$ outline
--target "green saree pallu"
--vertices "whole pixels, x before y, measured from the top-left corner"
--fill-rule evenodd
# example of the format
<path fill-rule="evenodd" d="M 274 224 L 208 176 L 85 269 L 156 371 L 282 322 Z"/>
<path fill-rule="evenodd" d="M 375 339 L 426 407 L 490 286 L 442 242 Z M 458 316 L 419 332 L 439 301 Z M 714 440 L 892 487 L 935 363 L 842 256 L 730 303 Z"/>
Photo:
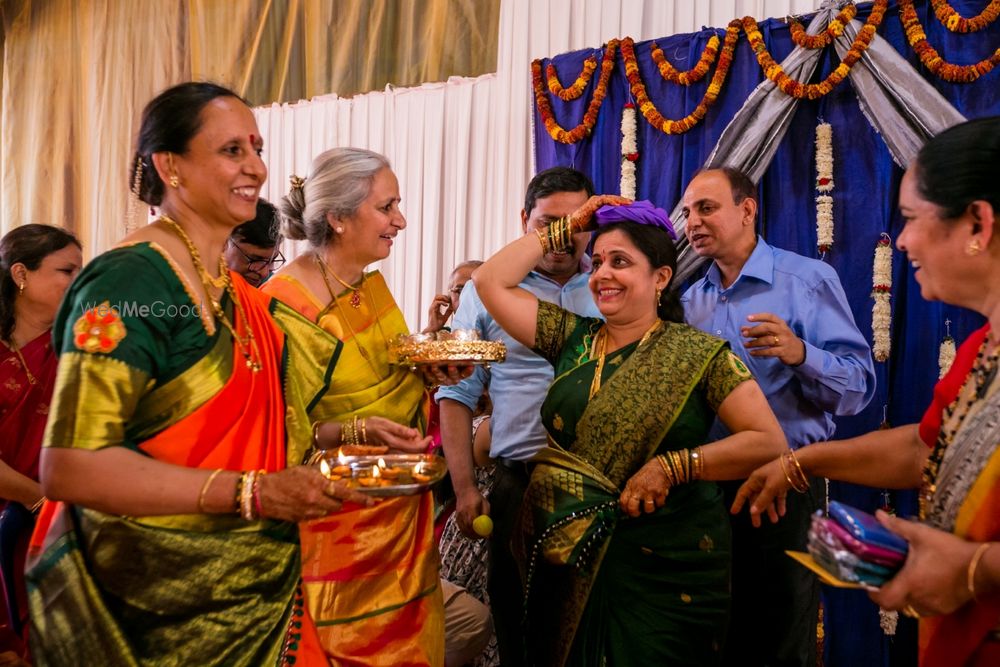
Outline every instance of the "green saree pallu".
<path fill-rule="evenodd" d="M 522 511 L 520 537 L 513 546 L 523 565 L 526 588 L 525 628 L 527 663 L 533 665 L 717 664 L 728 621 L 730 549 L 729 523 L 718 486 L 709 482 L 693 482 L 670 490 L 664 508 L 632 519 L 619 510 L 618 500 L 626 481 L 659 452 L 703 445 L 721 400 L 751 375 L 720 340 L 681 324 L 664 323 L 645 340 L 606 355 L 599 391 L 589 397 L 597 366 L 590 348 L 602 322 L 573 315 L 550 304 L 540 303 L 535 349 L 555 364 L 556 376 L 541 410 L 551 445 L 537 456 Z"/>

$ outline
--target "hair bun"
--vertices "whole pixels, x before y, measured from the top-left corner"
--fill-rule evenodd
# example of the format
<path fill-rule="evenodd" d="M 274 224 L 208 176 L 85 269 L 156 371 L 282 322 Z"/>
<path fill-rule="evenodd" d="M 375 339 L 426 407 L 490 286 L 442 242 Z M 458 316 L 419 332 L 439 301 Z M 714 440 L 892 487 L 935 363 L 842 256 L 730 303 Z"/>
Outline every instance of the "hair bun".
<path fill-rule="evenodd" d="M 287 195 L 282 198 L 280 204 L 281 228 L 282 235 L 293 240 L 307 240 L 306 226 L 303 218 L 305 207 L 305 195 L 303 187 L 292 187 Z"/>

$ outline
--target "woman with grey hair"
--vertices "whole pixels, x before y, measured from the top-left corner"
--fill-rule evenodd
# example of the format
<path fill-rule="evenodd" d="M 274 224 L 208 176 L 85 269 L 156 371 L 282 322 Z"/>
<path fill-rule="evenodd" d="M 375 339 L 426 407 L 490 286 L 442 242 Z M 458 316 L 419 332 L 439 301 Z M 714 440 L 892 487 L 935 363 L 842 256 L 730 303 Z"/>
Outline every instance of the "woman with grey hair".
<path fill-rule="evenodd" d="M 379 271 L 364 272 L 368 265 L 388 257 L 397 235 L 406 228 L 397 179 L 384 156 L 358 148 L 335 148 L 316 156 L 308 178 L 292 177 L 290 193 L 280 203 L 284 236 L 309 242 L 310 250 L 281 269 L 262 289 L 280 303 L 273 312 L 292 336 L 296 330 L 313 345 L 340 346 L 338 361 L 325 391 L 313 401 L 310 416 L 320 437 L 328 422 L 349 421 L 357 426 L 342 443 L 356 448 L 379 430 L 396 428 L 406 451 L 426 451 L 431 439 L 423 436 L 428 404 L 422 377 L 388 362 L 388 343 L 395 335 L 408 333 L 404 318 Z M 430 493 L 418 496 L 388 499 L 372 507 L 355 506 L 337 515 L 301 524 L 305 602 L 315 619 L 327 654 L 334 664 L 374 664 L 374 655 L 391 656 L 391 663 L 441 665 L 444 661 L 444 614 L 433 528 L 433 505 Z M 456 382 L 465 374 L 456 368 L 434 371 L 437 381 Z"/>

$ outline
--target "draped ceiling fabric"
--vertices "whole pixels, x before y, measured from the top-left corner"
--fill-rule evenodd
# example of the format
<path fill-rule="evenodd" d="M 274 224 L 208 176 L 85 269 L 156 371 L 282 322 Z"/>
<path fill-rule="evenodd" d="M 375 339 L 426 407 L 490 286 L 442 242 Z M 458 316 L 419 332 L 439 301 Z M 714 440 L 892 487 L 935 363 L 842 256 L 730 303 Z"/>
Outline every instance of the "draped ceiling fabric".
<path fill-rule="evenodd" d="M 903 223 L 896 206 L 902 164 L 914 153 L 913 136 L 956 122 L 959 114 L 971 118 L 1000 114 L 1000 68 L 970 84 L 950 84 L 928 72 L 906 41 L 896 4 L 892 2 L 878 31 L 877 49 L 863 58 L 865 109 L 860 104 L 853 71 L 846 81 L 818 101 L 800 101 L 760 183 L 760 231 L 771 244 L 816 258 L 815 128 L 821 118 L 832 124 L 834 163 L 834 244 L 826 260 L 838 271 L 860 330 L 871 339 L 872 268 L 875 245 L 884 232 L 895 242 Z M 859 416 L 838 419 L 838 439 L 877 429 L 885 416 L 891 425 L 917 422 L 928 403 L 938 375 L 938 348 L 951 320 L 950 333 L 961 342 L 983 319 L 965 310 L 923 300 L 904 255 L 893 252 L 891 356 L 887 362 L 876 364 L 879 385 L 871 405 Z M 702 122 L 686 134 L 668 136 L 638 117 L 637 196 L 670 210 L 679 200 L 693 173 L 706 162 L 727 128 L 764 77 L 745 36 L 741 35 L 727 80 L 716 103 Z M 825 589 L 826 667 L 854 665 L 916 665 L 915 625 L 903 618 L 893 639 L 882 634 L 876 607 L 862 593 Z M 617 193 L 620 174 L 620 125 L 623 106 L 631 97 L 620 54 L 592 136 L 572 146 L 555 143 L 535 116 L 534 135 L 538 168 L 573 163 L 593 176 L 598 190 Z M 1000 21 L 973 34 L 952 34 L 935 18 L 927 1 L 917 1 L 917 10 L 928 39 L 946 61 L 965 65 L 989 56 L 1000 44 Z M 652 100 L 665 118 L 683 118 L 702 98 L 710 77 L 686 89 L 663 80 L 651 59 L 651 43 L 636 37 L 635 50 L 641 76 Z M 916 511 L 913 492 L 892 493 L 833 482 L 830 496 L 870 510 L 889 502 L 905 515 Z M 695 64 L 711 34 L 723 35 L 720 27 L 655 39 L 670 61 L 681 70 Z M 794 50 L 787 25 L 778 19 L 760 23 L 764 41 L 776 61 L 781 62 Z M 603 52 L 596 40 L 583 49 L 550 58 L 564 83 L 572 81 L 588 55 Z M 551 97 L 556 118 L 564 127 L 576 125 L 590 96 L 591 84 L 582 99 L 567 103 Z M 813 81 L 824 79 L 840 61 L 832 46 L 821 55 Z M 976 16 L 986 5 L 986 0 L 949 0 L 961 16 Z M 906 79 L 906 63 L 941 95 L 925 93 Z M 889 116 L 877 107 L 887 103 L 904 116 Z M 860 4 L 858 20 L 866 20 L 871 3 Z M 886 45 L 905 62 L 887 60 Z M 933 98 L 943 98 L 944 104 L 931 108 Z"/>
<path fill-rule="evenodd" d="M 2 121 L 0 130 L 0 232 L 31 221 L 65 225 L 79 234 L 87 258 L 109 248 L 124 233 L 128 165 L 142 107 L 158 91 L 186 79 L 206 79 L 222 82 L 256 103 L 300 99 L 335 91 L 342 96 L 392 85 L 408 86 L 456 75 L 476 75 L 495 71 L 500 0 L 335 0 L 4 0 L 0 5 L 3 27 Z"/>

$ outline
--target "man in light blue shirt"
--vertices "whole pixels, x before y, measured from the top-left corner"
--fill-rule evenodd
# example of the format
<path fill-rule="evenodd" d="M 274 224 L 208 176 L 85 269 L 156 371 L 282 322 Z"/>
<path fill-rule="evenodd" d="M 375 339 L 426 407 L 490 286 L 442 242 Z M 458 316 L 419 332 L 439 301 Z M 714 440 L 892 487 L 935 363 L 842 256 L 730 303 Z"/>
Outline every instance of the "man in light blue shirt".
<path fill-rule="evenodd" d="M 523 665 L 523 637 L 520 627 L 523 610 L 522 584 L 509 547 L 514 523 L 522 502 L 528 479 L 526 462 L 547 443 L 539 408 L 554 377 L 551 364 L 508 336 L 487 313 L 471 281 L 464 287 L 452 325 L 453 329 L 476 329 L 482 339 L 503 340 L 507 348 L 506 362 L 494 365 L 488 375 L 481 366 L 472 375 L 454 386 L 441 387 L 436 394 L 440 409 L 442 443 L 456 495 L 456 514 L 459 527 L 469 537 L 477 538 L 471 523 L 478 515 L 487 514 L 493 518 L 488 589 L 502 665 Z M 582 315 L 600 317 L 588 287 L 589 259 L 584 255 L 585 243 L 578 240 L 573 252 L 548 253 L 520 285 L 540 298 Z M 529 184 L 521 216 L 523 233 L 529 234 L 578 209 L 593 193 L 593 186 L 583 173 L 569 168 L 557 167 L 538 173 Z M 487 502 L 475 484 L 472 451 L 472 413 L 484 389 L 488 387 L 493 404 L 490 457 L 497 460 L 495 484 Z"/>
<path fill-rule="evenodd" d="M 743 173 L 727 168 L 696 173 L 682 199 L 687 218 L 686 235 L 695 253 L 714 260 L 705 277 L 690 287 L 681 298 L 689 324 L 727 340 L 756 377 L 792 448 L 831 438 L 835 429 L 833 415 L 856 415 L 870 402 L 876 386 L 870 346 L 857 328 L 836 271 L 823 262 L 769 246 L 756 235 L 757 189 Z M 733 611 L 723 663 L 728 665 L 781 667 L 815 665 L 819 588 L 815 577 L 784 554 L 785 549 L 804 550 L 812 511 L 821 507 L 821 490 L 815 483 L 807 495 L 788 495 L 786 515 L 776 524 L 753 529 L 746 512 L 733 519 Z M 740 484 L 723 484 L 729 503 Z M 726 433 L 717 421 L 710 436 L 715 440 Z"/>

